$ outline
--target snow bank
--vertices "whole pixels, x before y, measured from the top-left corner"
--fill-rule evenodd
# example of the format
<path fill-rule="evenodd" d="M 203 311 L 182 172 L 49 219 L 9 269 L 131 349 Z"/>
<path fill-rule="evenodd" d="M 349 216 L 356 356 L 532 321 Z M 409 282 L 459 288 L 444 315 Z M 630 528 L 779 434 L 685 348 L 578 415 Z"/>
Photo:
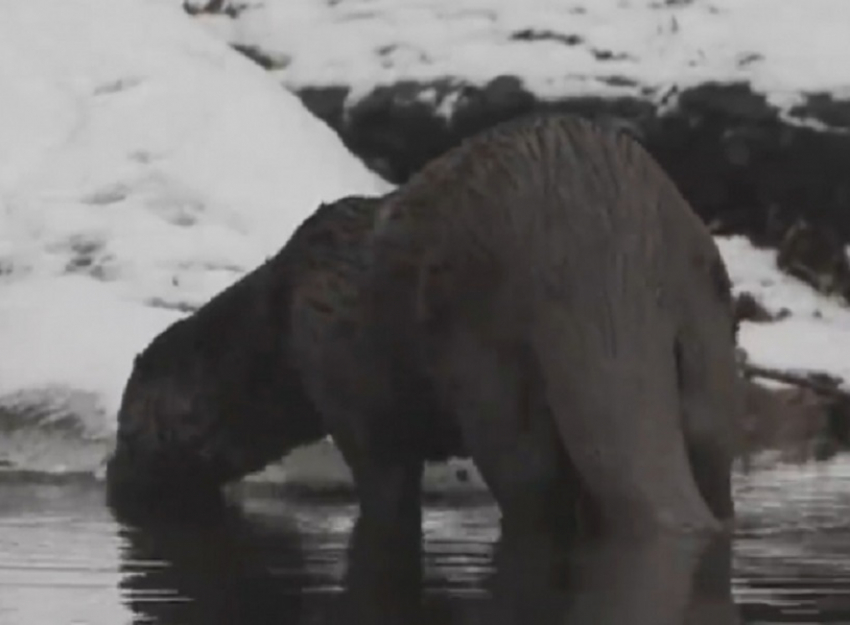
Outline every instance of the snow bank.
<path fill-rule="evenodd" d="M 198 305 L 276 251 L 298 222 L 320 202 L 349 193 L 379 193 L 387 188 L 343 148 L 336 135 L 261 70 L 192 23 L 174 0 L 31 0 L 0 5 L 0 430 L 21 432 L 21 418 L 54 433 L 65 455 L 24 435 L 0 438 L 0 464 L 46 468 L 61 455 L 63 467 L 93 467 L 91 441 L 108 442 L 114 428 L 115 413 L 134 353 L 189 307 Z M 622 3 L 600 0 L 582 9 L 538 0 L 519 9 L 490 2 L 347 2 L 333 4 L 288 0 L 248 12 L 234 25 L 248 33 L 265 32 L 292 55 L 283 73 L 288 82 L 365 84 L 449 73 L 484 81 L 490 74 L 516 71 L 533 81 L 556 76 L 557 63 L 578 63 L 585 53 L 578 46 L 509 40 L 515 30 L 580 30 L 591 44 L 637 56 L 619 62 L 660 80 L 700 45 L 716 47 L 711 72 L 757 39 L 767 46 L 772 36 L 798 15 L 788 6 L 772 10 L 774 18 L 759 27 L 726 31 L 724 48 L 719 21 L 755 19 L 760 1 L 716 2 L 717 14 L 698 1 L 675 11 L 679 31 L 650 37 L 651 25 L 673 10 L 649 10 L 643 2 Z M 789 308 L 793 315 L 780 323 L 744 325 L 741 341 L 754 360 L 767 365 L 820 368 L 850 378 L 850 363 L 840 350 L 850 336 L 850 314 L 845 307 L 816 295 L 806 286 L 776 271 L 771 252 L 756 251 L 740 238 L 719 241 L 737 288 L 754 292 L 772 309 Z M 763 75 L 776 88 L 799 79 L 791 65 Z M 45 420 L 61 421 L 70 410 L 82 421 L 51 430 Z M 807 79 L 829 83 L 832 69 L 805 72 Z M 823 56 L 832 36 L 827 29 L 812 45 Z M 588 76 L 602 67 L 585 58 Z M 624 29 L 616 25 L 630 16 L 637 20 Z M 781 43 L 796 51 L 793 38 Z M 204 18 L 218 28 L 226 22 Z M 592 79 L 580 88 L 593 91 Z"/>
<path fill-rule="evenodd" d="M 751 293 L 772 313 L 785 309 L 791 314 L 783 320 L 766 323 L 742 322 L 739 337 L 740 343 L 754 362 L 763 366 L 826 372 L 850 382 L 850 308 L 840 300 L 822 296 L 801 281 L 779 271 L 775 263 L 776 251 L 756 249 L 743 237 L 717 238 L 722 254 L 729 268 L 735 292 L 745 291 Z"/>
<path fill-rule="evenodd" d="M 350 193 L 378 193 L 387 188 L 342 146 L 335 134 L 257 67 L 196 25 L 174 3 L 131 0 L 26 1 L 0 3 L 0 388 L 0 408 L 59 388 L 98 396 L 100 409 L 82 424 L 88 435 L 109 435 L 132 356 L 188 306 L 197 305 L 275 252 L 295 227 L 319 202 Z"/>
<path fill-rule="evenodd" d="M 590 0 L 566 2 L 559 0 L 351 0 L 325 4 L 310 0 L 253 0 L 237 20 L 215 16 L 198 17 L 230 42 L 258 46 L 281 60 L 280 78 L 289 86 L 352 85 L 355 94 L 365 94 L 375 86 L 405 79 L 424 81 L 449 77 L 481 85 L 501 74 L 520 76 L 530 90 L 542 97 L 596 94 L 637 94 L 647 87 L 662 92 L 670 85 L 686 86 L 709 80 L 746 80 L 780 105 L 791 105 L 799 92 L 825 90 L 838 94 L 850 90 L 842 64 L 823 61 L 847 57 L 848 47 L 845 24 L 850 20 L 850 5 L 843 0 L 779 3 L 774 0 L 693 0 L 673 3 L 660 0 Z"/>
<path fill-rule="evenodd" d="M 323 4 L 312 0 L 241 0 L 236 3 L 247 8 L 235 19 L 212 14 L 194 18 L 232 43 L 257 47 L 277 60 L 282 67 L 274 73 L 289 87 L 335 85 L 352 87 L 351 100 L 366 94 L 376 86 L 407 80 L 455 79 L 481 85 L 500 75 L 517 75 L 539 96 L 634 94 L 647 87 L 663 94 L 672 84 L 681 87 L 711 80 L 745 80 L 780 107 L 791 105 L 805 91 L 828 91 L 837 97 L 850 92 L 845 70 L 840 63 L 824 63 L 824 59 L 845 57 L 850 47 L 842 25 L 850 19 L 850 4 L 842 0 L 816 0 L 810 3 L 778 2 L 771 0 L 691 0 L 671 2 L 660 0 L 530 0 L 520 3 L 509 0 L 350 0 Z M 771 311 L 786 308 L 793 314 L 783 321 L 767 324 L 743 323 L 740 341 L 757 363 L 769 366 L 828 371 L 850 381 L 850 360 L 842 348 L 850 343 L 850 313 L 845 305 L 819 295 L 805 284 L 776 270 L 775 252 L 755 249 L 741 237 L 718 240 L 738 291 L 752 291 Z M 817 32 L 817 38 L 803 37 L 800 32 Z M 629 79 L 611 81 L 616 76 Z"/>

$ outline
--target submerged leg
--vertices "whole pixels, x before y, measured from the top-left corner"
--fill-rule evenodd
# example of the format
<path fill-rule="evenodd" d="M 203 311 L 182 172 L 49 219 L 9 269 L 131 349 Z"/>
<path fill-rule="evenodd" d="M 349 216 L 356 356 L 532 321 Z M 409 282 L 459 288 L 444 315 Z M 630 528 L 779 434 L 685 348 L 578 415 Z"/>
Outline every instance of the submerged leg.
<path fill-rule="evenodd" d="M 570 547 L 581 530 L 579 517 L 581 484 L 565 453 L 547 405 L 536 364 L 529 350 L 517 346 L 488 343 L 485 337 L 471 329 L 457 329 L 435 350 L 434 375 L 439 395 L 460 423 L 465 445 L 500 508 L 502 518 L 501 535 L 496 554 L 496 569 L 492 582 L 494 622 L 545 622 L 556 611 Z M 553 591 L 541 593 L 542 588 Z"/>
<path fill-rule="evenodd" d="M 348 415 L 345 422 L 331 427 L 335 441 L 353 474 L 360 510 L 350 541 L 344 606 L 345 622 L 373 625 L 403 625 L 411 621 L 419 608 L 422 576 L 421 565 L 422 534 L 421 529 L 421 482 L 423 463 L 420 458 L 406 456 L 398 451 L 378 448 L 375 443 L 380 437 L 371 435 L 365 421 L 358 415 Z"/>
<path fill-rule="evenodd" d="M 525 551 L 525 558 L 531 565 L 533 560 L 527 549 L 562 550 L 578 530 L 577 502 L 580 495 L 580 483 L 565 453 L 548 409 L 535 362 L 529 350 L 517 345 L 488 344 L 482 335 L 471 329 L 459 328 L 444 338 L 434 350 L 433 371 L 437 392 L 444 404 L 458 419 L 466 447 L 500 508 L 502 519 L 501 551 L 506 555 L 516 548 Z"/>
<path fill-rule="evenodd" d="M 346 579 L 347 614 L 344 622 L 368 625 L 404 625 L 413 622 L 420 607 L 422 575 L 422 548 L 420 490 L 422 464 L 413 462 L 406 465 L 384 465 L 367 461 L 356 461 L 352 464 L 360 505 L 360 515 L 355 525 L 351 538 Z"/>
<path fill-rule="evenodd" d="M 391 421 L 377 419 L 372 415 L 363 415 L 331 405 L 325 401 L 325 415 L 335 442 L 352 473 L 360 507 L 359 523 L 362 534 L 369 535 L 369 540 L 380 539 L 408 549 L 408 545 L 418 545 L 421 535 L 421 481 L 424 465 L 422 458 L 395 447 L 388 448 L 387 442 L 395 437 L 387 437 L 385 432 L 374 431 Z M 405 415 L 398 415 L 397 420 L 402 420 Z"/>
<path fill-rule="evenodd" d="M 369 368 L 374 362 L 365 364 L 352 375 L 340 371 L 336 360 L 330 374 L 321 362 L 312 369 L 325 373 L 307 378 L 312 399 L 352 474 L 360 509 L 351 537 L 342 622 L 373 624 L 404 624 L 410 622 L 411 611 L 417 609 L 421 587 L 421 480 L 424 462 L 422 458 L 407 452 L 405 445 L 392 444 L 406 439 L 401 433 L 390 431 L 394 424 L 405 424 L 404 414 L 390 414 L 391 402 L 381 381 L 380 372 Z"/>

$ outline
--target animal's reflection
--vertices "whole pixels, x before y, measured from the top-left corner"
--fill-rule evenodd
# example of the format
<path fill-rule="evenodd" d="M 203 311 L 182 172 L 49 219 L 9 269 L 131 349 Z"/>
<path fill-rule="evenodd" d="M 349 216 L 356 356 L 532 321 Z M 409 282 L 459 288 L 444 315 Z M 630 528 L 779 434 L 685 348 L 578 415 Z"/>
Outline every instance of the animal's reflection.
<path fill-rule="evenodd" d="M 737 625 L 741 621 L 731 593 L 731 541 L 727 538 L 715 538 L 710 541 L 679 537 L 667 537 L 635 543 L 597 541 L 573 546 L 568 559 L 532 546 L 502 554 L 493 578 L 488 622 L 498 625 L 517 625 L 534 622 L 543 625 Z"/>
<path fill-rule="evenodd" d="M 137 617 L 136 622 L 163 625 L 237 625 L 301 623 L 307 599 L 300 589 L 309 583 L 298 533 L 283 519 L 272 529 L 248 521 L 239 509 L 224 506 L 190 518 L 119 514 L 123 539 L 122 564 L 123 580 L 121 584 L 124 601 Z"/>
<path fill-rule="evenodd" d="M 731 594 L 731 546 L 728 539 L 715 539 L 711 542 L 669 538 L 634 545 L 599 541 L 571 546 L 569 557 L 532 537 L 517 540 L 505 535 L 497 549 L 493 572 L 480 596 L 429 593 L 423 602 L 420 554 L 408 546 L 422 541 L 373 533 L 361 524 L 352 532 L 348 553 L 334 554 L 348 563 L 343 592 L 335 592 L 306 565 L 305 550 L 323 547 L 306 545 L 296 526 L 277 516 L 270 524 L 226 507 L 196 520 L 124 519 L 123 588 L 126 601 L 141 622 L 165 625 L 343 624 L 360 625 L 527 625 L 531 623 L 542 625 L 735 625 L 740 622 Z"/>

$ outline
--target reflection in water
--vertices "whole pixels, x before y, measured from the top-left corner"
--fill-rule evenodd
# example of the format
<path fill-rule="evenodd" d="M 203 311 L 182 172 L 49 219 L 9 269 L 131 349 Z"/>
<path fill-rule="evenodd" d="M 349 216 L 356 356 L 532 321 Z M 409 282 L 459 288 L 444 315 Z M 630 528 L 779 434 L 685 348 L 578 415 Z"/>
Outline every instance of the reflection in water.
<path fill-rule="evenodd" d="M 0 476 L 0 625 L 55 625 L 75 622 L 90 625 L 127 625 L 132 621 L 172 625 L 354 623 L 355 606 L 344 594 L 347 550 L 357 506 L 348 498 L 273 496 L 246 496 L 238 511 L 221 510 L 198 521 L 169 522 L 132 518 L 117 523 L 104 506 L 102 485 L 89 480 L 33 481 L 28 477 Z M 565 565 L 542 557 L 509 561 L 504 543 L 494 560 L 493 544 L 498 535 L 498 514 L 491 502 L 459 500 L 427 500 L 424 511 L 424 580 L 420 603 L 407 597 L 421 625 L 464 625 L 553 622 L 575 625 L 584 621 L 642 623 L 654 618 L 676 620 L 686 604 L 685 622 L 700 623 L 729 608 L 724 549 L 707 550 L 699 559 L 683 545 L 653 545 L 627 549 L 589 545 Z M 741 512 L 735 546 L 733 583 L 736 601 L 747 623 L 850 623 L 850 469 L 819 468 L 808 473 L 794 467 L 792 482 L 769 475 L 739 495 Z M 379 550 L 364 543 L 365 562 Z M 383 589 L 388 592 L 400 579 L 387 579 Z M 379 576 L 371 586 L 383 598 Z"/>
<path fill-rule="evenodd" d="M 741 622 L 731 592 L 731 540 L 720 538 L 709 541 L 680 539 L 659 539 L 647 544 L 631 545 L 624 548 L 611 544 L 594 547 L 587 558 L 579 558 L 572 577 L 576 582 L 570 595 L 570 604 L 564 624 L 595 623 L 603 624 L 628 623 L 636 625 L 735 625 Z"/>
<path fill-rule="evenodd" d="M 270 623 L 319 625 L 355 622 L 344 595 L 347 548 L 357 507 L 349 498 L 253 496 L 242 499 L 240 512 L 223 510 L 200 521 L 168 522 L 125 518 L 118 524 L 105 507 L 102 484 L 74 478 L 50 482 L 0 474 L 0 625 L 128 625 L 133 621 L 177 625 L 198 625 Z M 625 623 L 644 623 L 650 618 L 676 618 L 682 602 L 690 606 L 684 620 L 699 624 L 727 605 L 723 550 L 707 551 L 696 565 L 686 549 L 672 545 L 608 550 L 585 545 L 585 555 L 573 558 L 564 571 L 548 569 L 545 558 L 505 562 L 503 545 L 494 561 L 493 544 L 498 535 L 498 513 L 490 501 L 463 498 L 427 500 L 424 511 L 424 582 L 418 620 L 423 625 L 477 625 L 518 622 L 529 625 L 547 620 L 574 625 L 588 618 L 603 623 L 618 620 L 616 609 L 628 614 Z M 770 474 L 739 495 L 741 511 L 735 545 L 733 589 L 745 623 L 850 623 L 850 467 L 787 470 L 793 480 Z M 659 605 L 641 599 L 663 595 Z"/>
<path fill-rule="evenodd" d="M 701 540 L 670 536 L 640 543 L 598 542 L 575 545 L 566 561 L 559 563 L 557 554 L 550 553 L 548 563 L 542 550 L 537 550 L 538 557 L 532 563 L 522 554 L 499 563 L 494 578 L 494 589 L 489 622 L 499 625 L 518 625 L 532 622 L 547 625 L 620 624 L 645 625 L 737 625 L 740 621 L 731 591 L 731 543 L 730 539 Z"/>
<path fill-rule="evenodd" d="M 125 602 L 138 616 L 138 621 L 167 625 L 190 624 L 208 625 L 301 623 L 308 596 L 299 591 L 313 585 L 304 566 L 298 532 L 286 525 L 286 519 L 279 519 L 273 532 L 256 523 L 249 523 L 238 510 L 224 508 L 207 517 L 180 521 L 150 518 L 137 520 L 137 524 L 125 526 L 122 532 L 125 543 L 122 568 L 124 574 L 121 585 Z"/>
<path fill-rule="evenodd" d="M 739 623 L 730 588 L 731 547 L 728 539 L 707 543 L 668 539 L 639 545 L 604 543 L 578 545 L 566 561 L 557 553 L 526 542 L 501 546 L 486 583 L 489 592 L 442 592 L 421 594 L 419 554 L 398 548 L 392 537 L 371 535 L 356 527 L 347 553 L 342 542 L 331 540 L 326 560 L 348 561 L 347 574 L 341 579 L 338 569 L 316 566 L 315 557 L 304 555 L 318 548 L 296 514 L 289 520 L 279 514 L 270 519 L 227 509 L 201 519 L 178 522 L 150 518 L 126 523 L 122 533 L 125 541 L 122 587 L 125 601 L 141 622 L 163 625 L 192 624 L 204 625 L 286 623 L 388 625 L 484 624 L 505 625 L 547 624 L 732 625 Z M 337 540 L 349 537 L 346 524 L 338 524 Z M 451 588 L 450 584 L 430 579 L 427 585 Z"/>
<path fill-rule="evenodd" d="M 444 617 L 451 609 L 441 597 L 420 606 L 419 562 L 382 537 L 369 536 L 345 523 L 355 512 L 352 506 L 320 505 L 315 516 L 296 506 L 290 519 L 280 515 L 245 514 L 236 509 L 222 509 L 203 518 L 178 521 L 165 518 L 123 518 L 122 589 L 125 603 L 137 616 L 137 621 L 162 625 L 193 624 L 204 625 L 286 623 L 324 624 L 454 622 Z M 349 534 L 352 538 L 349 552 L 345 549 Z"/>

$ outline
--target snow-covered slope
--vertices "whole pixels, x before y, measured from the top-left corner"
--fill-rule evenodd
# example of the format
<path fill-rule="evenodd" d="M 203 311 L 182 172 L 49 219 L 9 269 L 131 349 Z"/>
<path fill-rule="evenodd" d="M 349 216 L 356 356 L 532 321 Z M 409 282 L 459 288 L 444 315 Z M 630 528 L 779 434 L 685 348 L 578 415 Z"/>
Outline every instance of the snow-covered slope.
<path fill-rule="evenodd" d="M 233 0 L 227 4 L 243 9 L 236 18 L 204 13 L 194 18 L 228 42 L 260 49 L 280 65 L 272 73 L 288 87 L 348 86 L 348 105 L 378 86 L 405 81 L 451 80 L 480 86 L 500 75 L 517 76 L 528 90 L 541 97 L 640 95 L 653 99 L 663 98 L 672 86 L 681 89 L 709 81 L 744 81 L 785 112 L 810 92 L 826 92 L 837 98 L 850 94 L 846 68 L 833 60 L 847 57 L 850 45 L 843 26 L 850 22 L 850 3 L 840 0 L 815 0 L 809 3 L 766 0 L 467 0 L 347 0 L 340 2 L 315 2 L 311 0 Z M 842 302 L 822 297 L 800 281 L 776 271 L 774 251 L 754 249 L 744 238 L 718 240 L 738 291 L 750 291 L 772 311 L 788 308 L 792 316 L 770 324 L 743 323 L 741 341 L 755 362 L 767 366 L 828 371 L 850 382 L 850 311 Z M 431 103 L 448 115 L 457 94 L 447 89 L 447 101 Z M 189 0 L 194 9 L 208 4 L 208 0 Z M 420 97 L 440 97 L 438 90 L 426 91 Z M 816 37 L 800 36 L 804 32 L 818 33 Z"/>
<path fill-rule="evenodd" d="M 294 228 L 320 202 L 351 193 L 378 193 L 387 187 L 344 148 L 335 134 L 258 68 L 192 22 L 176 5 L 135 0 L 31 0 L 0 3 L 0 430 L 20 434 L 0 438 L 0 462 L 34 461 L 20 445 L 24 406 L 43 405 L 31 415 L 49 421 L 70 401 L 90 407 L 82 422 L 68 424 L 62 435 L 96 439 L 111 434 L 117 403 L 134 354 L 188 306 L 197 305 L 275 252 Z"/>
<path fill-rule="evenodd" d="M 317 2 L 312 0 L 238 0 L 232 4 L 248 7 L 235 19 L 206 15 L 198 18 L 233 43 L 256 46 L 273 55 L 280 63 L 279 77 L 289 86 L 352 85 L 354 99 L 375 87 L 405 79 L 423 81 L 449 77 L 478 86 L 500 75 L 519 76 L 528 90 L 543 98 L 575 95 L 637 95 L 648 89 L 661 96 L 673 83 L 680 88 L 710 80 L 744 80 L 782 108 L 796 102 L 801 91 L 827 91 L 839 95 L 850 90 L 842 60 L 848 53 L 846 25 L 850 19 L 850 4 L 842 0 L 813 0 L 809 2 L 779 2 L 772 0 L 356 0 Z"/>
<path fill-rule="evenodd" d="M 349 193 L 379 193 L 387 188 L 344 148 L 336 136 L 264 72 L 192 22 L 174 0 L 29 0 L 0 3 L 0 433 L 0 467 L 89 470 L 97 466 L 109 447 L 118 402 L 134 354 L 170 322 L 233 281 L 277 249 L 299 221 L 321 201 Z M 505 29 L 543 29 L 564 3 L 532 2 L 527 10 L 488 10 L 499 3 L 463 2 L 465 13 L 445 2 L 344 2 L 333 5 L 291 0 L 286 25 L 280 4 L 265 18 L 277 34 L 285 24 L 295 60 L 285 71 L 294 82 L 302 71 L 326 72 L 329 82 L 340 76 L 380 81 L 424 66 L 417 55 L 404 62 L 393 52 L 385 72 L 376 66 L 372 48 L 388 39 L 440 52 L 433 25 L 440 15 L 453 24 L 444 34 L 455 48 L 444 48 L 445 64 L 468 53 L 482 72 L 514 69 L 533 78 L 541 56 L 519 57 L 508 67 L 493 60 L 520 53 L 504 35 Z M 850 343 L 850 311 L 776 270 L 772 252 L 756 250 L 741 238 L 719 241 L 737 288 L 755 293 L 770 309 L 789 308 L 792 317 L 772 324 L 744 324 L 741 340 L 755 362 L 786 367 L 824 369 L 850 380 L 850 361 L 843 346 Z M 640 6 L 601 0 L 581 13 L 561 10 L 562 19 L 581 20 L 601 45 L 612 37 L 604 20 Z M 628 39 L 615 39 L 625 47 L 649 27 L 638 20 Z M 704 16 L 705 5 L 695 2 L 683 9 Z M 709 10 L 703 27 L 718 36 Z M 241 27 L 261 28 L 261 21 L 240 21 Z M 503 35 L 493 34 L 491 21 L 503 28 Z M 744 0 L 740 6 L 757 6 L 758 0 Z"/>

